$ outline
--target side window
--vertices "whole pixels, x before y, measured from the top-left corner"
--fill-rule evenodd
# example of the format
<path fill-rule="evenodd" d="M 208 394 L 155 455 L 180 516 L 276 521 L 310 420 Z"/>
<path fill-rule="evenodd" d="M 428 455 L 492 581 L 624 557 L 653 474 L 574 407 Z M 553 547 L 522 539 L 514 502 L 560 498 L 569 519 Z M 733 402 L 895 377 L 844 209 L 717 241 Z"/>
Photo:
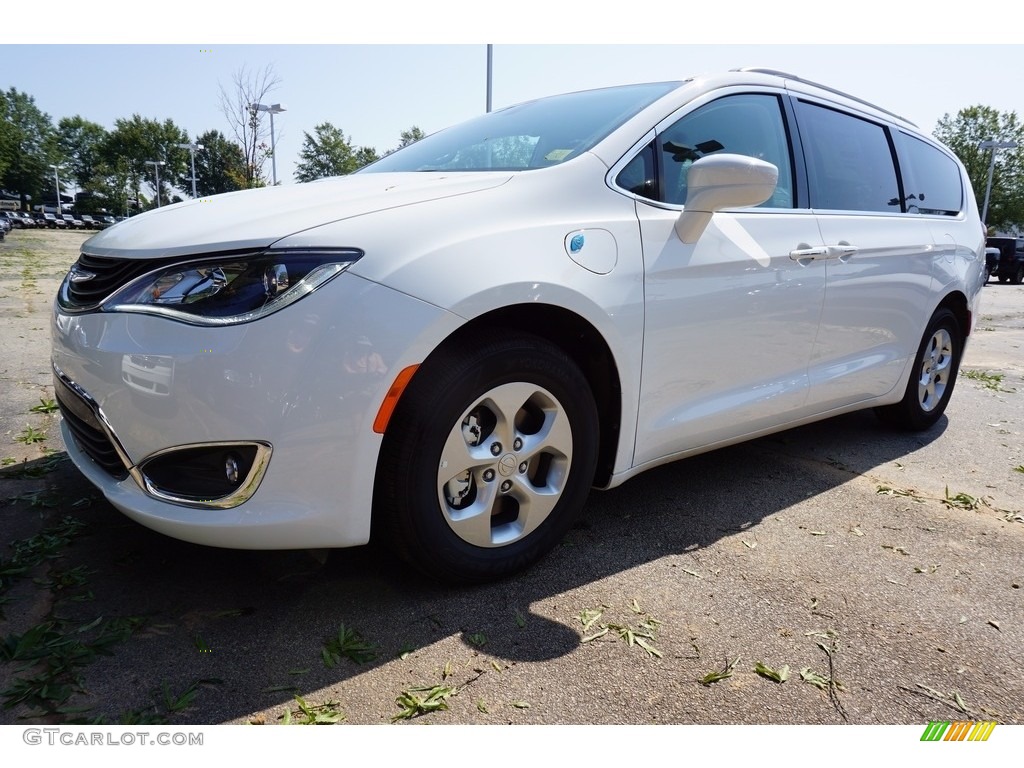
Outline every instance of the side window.
<path fill-rule="evenodd" d="M 760 158 L 775 165 L 779 170 L 779 179 L 774 195 L 759 207 L 793 208 L 794 203 L 792 162 L 787 133 L 778 97 L 765 94 L 742 94 L 722 98 L 701 107 L 681 119 L 659 135 L 655 142 L 648 145 L 626 165 L 616 178 L 617 185 L 635 194 L 655 200 L 680 205 L 685 204 L 687 170 L 694 161 L 701 157 L 719 152 L 738 154 Z"/>
<path fill-rule="evenodd" d="M 954 161 L 940 150 L 913 136 L 900 132 L 897 136 L 904 186 L 904 201 L 906 213 L 957 216 L 962 209 L 964 197 L 960 170 Z"/>
<path fill-rule="evenodd" d="M 836 110 L 800 101 L 797 105 L 800 134 L 804 149 L 810 189 L 811 208 L 834 210 L 900 212 L 902 208 L 893 154 L 885 127 Z"/>
<path fill-rule="evenodd" d="M 625 166 L 616 178 L 616 183 L 621 187 L 637 195 L 652 199 L 658 199 L 654 147 L 653 143 L 648 145 Z"/>
<path fill-rule="evenodd" d="M 725 97 L 705 105 L 679 120 L 659 136 L 657 142 L 664 177 L 662 181 L 663 202 L 685 204 L 687 171 L 694 162 L 702 157 L 717 153 L 739 154 L 758 158 L 774 164 L 779 169 L 779 178 L 775 193 L 761 207 L 792 208 L 794 204 L 792 163 L 787 135 L 778 97 L 765 94 L 742 94 Z"/>

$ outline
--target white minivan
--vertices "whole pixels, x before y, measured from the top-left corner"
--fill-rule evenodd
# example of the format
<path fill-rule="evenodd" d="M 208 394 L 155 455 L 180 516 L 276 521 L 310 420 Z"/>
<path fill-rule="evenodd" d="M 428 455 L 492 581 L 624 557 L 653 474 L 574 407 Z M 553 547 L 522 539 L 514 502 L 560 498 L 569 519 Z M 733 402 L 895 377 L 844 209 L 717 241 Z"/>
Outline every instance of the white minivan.
<path fill-rule="evenodd" d="M 167 206 L 118 224 L 87 240 L 55 300 L 52 368 L 67 450 L 78 467 L 118 509 L 144 525 L 188 541 L 237 548 L 314 548 L 363 545 L 374 531 L 430 576 L 451 582 L 495 579 L 528 566 L 555 545 L 585 506 L 590 489 L 614 487 L 653 466 L 852 410 L 872 408 L 897 427 L 921 430 L 936 424 L 949 400 L 985 278 L 984 234 L 968 178 L 956 156 L 906 120 L 856 98 L 782 72 L 741 70 L 710 76 L 565 94 L 502 109 L 427 137 L 347 177 L 228 194 Z"/>

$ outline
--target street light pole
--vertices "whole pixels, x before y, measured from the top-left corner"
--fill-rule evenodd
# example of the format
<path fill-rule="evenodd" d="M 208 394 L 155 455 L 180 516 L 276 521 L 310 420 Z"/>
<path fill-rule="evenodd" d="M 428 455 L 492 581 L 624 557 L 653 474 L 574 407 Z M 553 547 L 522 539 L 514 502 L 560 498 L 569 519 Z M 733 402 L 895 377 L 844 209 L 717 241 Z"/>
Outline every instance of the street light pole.
<path fill-rule="evenodd" d="M 983 150 L 986 149 L 991 149 L 991 156 L 982 216 L 982 222 L 985 226 L 987 222 L 987 216 L 993 179 L 996 154 L 996 149 L 1010 149 L 1017 148 L 1018 143 L 1014 141 L 1006 141 L 986 140 L 979 142 L 978 147 Z"/>
<path fill-rule="evenodd" d="M 55 178 L 56 198 L 56 215 L 59 216 L 63 213 L 60 197 L 59 185 L 58 166 L 54 164 L 49 165 L 53 169 Z"/>
<path fill-rule="evenodd" d="M 196 178 L 194 161 L 195 159 L 195 151 L 204 149 L 203 144 L 193 143 L 186 143 L 182 144 L 176 144 L 176 148 L 188 149 L 190 153 L 191 168 L 192 194 L 193 199 L 197 198 Z"/>
<path fill-rule="evenodd" d="M 492 112 L 492 85 L 493 63 L 493 45 L 487 44 L 486 88 L 486 113 Z"/>
<path fill-rule="evenodd" d="M 249 108 L 251 112 L 264 112 L 270 114 L 271 135 L 272 149 L 271 147 L 272 169 L 272 177 L 273 185 L 277 186 L 276 165 L 276 149 L 274 123 L 274 116 L 287 110 L 282 104 L 274 104 L 269 106 L 258 103 L 252 103 Z"/>
<path fill-rule="evenodd" d="M 164 161 L 145 161 L 146 164 L 154 165 L 154 167 L 156 182 L 156 186 L 155 186 L 157 206 L 159 208 L 161 207 L 160 194 L 159 167 L 166 164 Z"/>

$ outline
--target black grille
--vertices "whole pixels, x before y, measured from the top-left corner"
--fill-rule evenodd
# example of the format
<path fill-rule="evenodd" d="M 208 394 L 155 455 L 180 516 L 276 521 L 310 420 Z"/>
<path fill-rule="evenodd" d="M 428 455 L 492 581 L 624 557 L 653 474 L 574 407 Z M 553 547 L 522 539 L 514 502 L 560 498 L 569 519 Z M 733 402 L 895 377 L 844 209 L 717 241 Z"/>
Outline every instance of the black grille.
<path fill-rule="evenodd" d="M 127 472 L 114 447 L 102 429 L 90 405 L 83 400 L 80 396 L 55 377 L 55 394 L 60 411 L 76 442 L 84 452 L 109 474 L 119 480 L 127 477 Z"/>
<path fill-rule="evenodd" d="M 69 280 L 66 297 L 69 309 L 86 309 L 96 306 L 113 293 L 141 275 L 176 261 L 181 262 L 181 258 L 169 258 L 145 260 L 97 257 L 82 253 L 73 268 L 73 272 L 90 273 L 93 277 L 80 281 Z"/>

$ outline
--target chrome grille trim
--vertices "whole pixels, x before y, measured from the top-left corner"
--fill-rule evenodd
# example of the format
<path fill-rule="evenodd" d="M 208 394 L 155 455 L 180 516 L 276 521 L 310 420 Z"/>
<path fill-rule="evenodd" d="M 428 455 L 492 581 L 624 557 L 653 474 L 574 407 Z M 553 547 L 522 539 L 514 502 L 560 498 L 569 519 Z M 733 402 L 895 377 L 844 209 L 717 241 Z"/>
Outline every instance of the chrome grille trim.
<path fill-rule="evenodd" d="M 55 386 L 55 394 L 63 417 L 67 422 L 71 432 L 82 451 L 109 474 L 119 480 L 130 475 L 140 487 L 144 487 L 141 475 L 128 456 L 98 404 L 86 391 L 52 362 Z M 120 471 L 104 445 L 100 441 L 105 438 L 120 464 Z M 66 392 L 70 397 L 61 398 Z"/>

